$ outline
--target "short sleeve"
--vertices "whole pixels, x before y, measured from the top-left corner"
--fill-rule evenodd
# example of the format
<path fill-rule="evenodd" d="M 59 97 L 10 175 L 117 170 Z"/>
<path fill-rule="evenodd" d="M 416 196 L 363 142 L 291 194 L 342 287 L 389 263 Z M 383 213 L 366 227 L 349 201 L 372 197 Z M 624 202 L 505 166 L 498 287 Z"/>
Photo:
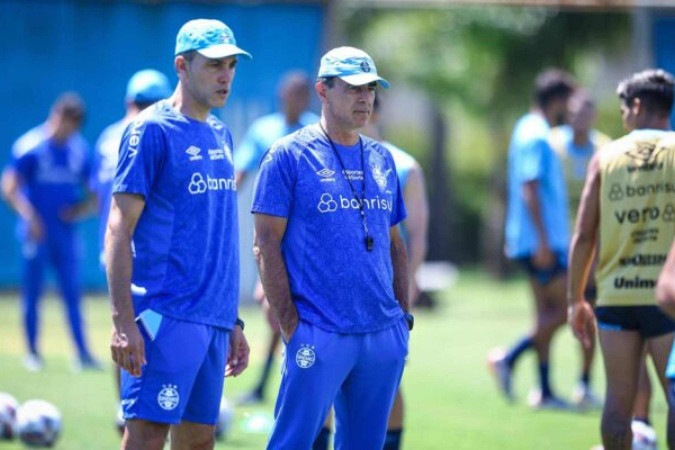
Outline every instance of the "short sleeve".
<path fill-rule="evenodd" d="M 137 121 L 130 124 L 125 131 L 120 146 L 120 153 L 112 193 L 128 193 L 137 194 L 147 197 L 153 183 L 162 166 L 165 152 L 165 144 L 161 127 L 152 121 L 145 122 Z"/>
<path fill-rule="evenodd" d="M 275 145 L 264 154 L 261 162 L 254 189 L 254 195 L 251 212 L 283 217 L 289 217 L 297 175 L 297 162 L 290 151 L 286 147 L 279 145 Z"/>

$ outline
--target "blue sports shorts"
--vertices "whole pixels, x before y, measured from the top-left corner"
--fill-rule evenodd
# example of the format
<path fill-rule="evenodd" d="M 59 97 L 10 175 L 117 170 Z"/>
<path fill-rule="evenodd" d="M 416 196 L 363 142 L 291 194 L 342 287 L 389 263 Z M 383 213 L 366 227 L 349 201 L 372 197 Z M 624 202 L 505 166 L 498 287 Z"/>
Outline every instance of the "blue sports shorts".
<path fill-rule="evenodd" d="M 185 421 L 211 425 L 216 424 L 224 383 L 224 375 L 229 339 L 229 331 L 223 328 L 183 321 L 161 315 L 151 310 L 145 310 L 138 316 L 137 321 L 145 342 L 145 352 L 147 364 L 143 367 L 141 376 L 137 377 L 132 376 L 125 370 L 121 370 L 121 400 L 125 419 L 140 419 L 160 423 L 176 424 Z"/>
<path fill-rule="evenodd" d="M 675 321 L 672 320 L 655 305 L 644 305 L 642 306 L 600 306 L 595 308 L 595 313 L 599 329 L 605 330 L 628 331 L 637 331 L 644 338 L 652 338 L 667 334 L 675 331 Z"/>
<path fill-rule="evenodd" d="M 567 272 L 567 258 L 565 254 L 560 252 L 555 252 L 556 259 L 553 265 L 550 268 L 540 269 L 534 266 L 532 259 L 532 255 L 529 255 L 522 257 L 516 259 L 524 270 L 541 285 L 546 285 L 559 275 Z"/>

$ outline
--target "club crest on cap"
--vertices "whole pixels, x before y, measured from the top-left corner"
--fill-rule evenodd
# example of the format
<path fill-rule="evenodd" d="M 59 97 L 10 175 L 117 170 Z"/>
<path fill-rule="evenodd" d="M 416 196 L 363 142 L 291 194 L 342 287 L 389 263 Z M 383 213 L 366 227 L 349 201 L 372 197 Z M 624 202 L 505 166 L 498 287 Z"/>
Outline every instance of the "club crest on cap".
<path fill-rule="evenodd" d="M 370 56 L 365 52 L 357 48 L 344 46 L 332 49 L 322 57 L 318 75 L 319 78 L 336 77 L 341 79 L 351 85 L 358 86 L 376 82 L 385 88 L 389 88 L 389 83 L 383 78 L 378 75 L 375 64 Z"/>

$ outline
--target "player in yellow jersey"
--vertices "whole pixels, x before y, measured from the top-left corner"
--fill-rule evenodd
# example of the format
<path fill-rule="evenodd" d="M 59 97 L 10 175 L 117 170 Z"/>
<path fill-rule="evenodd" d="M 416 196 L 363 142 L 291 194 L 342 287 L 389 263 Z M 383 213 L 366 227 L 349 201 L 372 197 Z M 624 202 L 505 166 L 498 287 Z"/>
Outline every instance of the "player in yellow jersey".
<path fill-rule="evenodd" d="M 660 275 L 657 286 L 657 296 L 660 306 L 672 316 L 675 316 L 675 241 L 674 241 L 669 253 L 669 255 L 665 265 Z"/>
<path fill-rule="evenodd" d="M 665 371 L 675 329 L 675 323 L 657 307 L 654 290 L 659 273 L 666 259 L 666 251 L 675 236 L 675 135 L 670 132 L 669 115 L 673 105 L 673 76 L 662 70 L 647 70 L 638 73 L 619 84 L 617 92 L 621 102 L 621 115 L 628 134 L 606 146 L 591 159 L 582 196 L 571 246 L 568 292 L 569 313 L 568 320 L 576 337 L 588 346 L 594 337 L 596 320 L 607 377 L 607 393 L 601 423 L 602 440 L 605 450 L 630 449 L 632 440 L 631 419 L 641 357 L 646 347 L 653 360 L 660 380 L 667 396 Z M 594 310 L 583 294 L 596 251 L 598 255 L 596 277 L 598 289 L 597 305 Z M 669 447 L 674 448 L 675 430 L 669 430 Z"/>

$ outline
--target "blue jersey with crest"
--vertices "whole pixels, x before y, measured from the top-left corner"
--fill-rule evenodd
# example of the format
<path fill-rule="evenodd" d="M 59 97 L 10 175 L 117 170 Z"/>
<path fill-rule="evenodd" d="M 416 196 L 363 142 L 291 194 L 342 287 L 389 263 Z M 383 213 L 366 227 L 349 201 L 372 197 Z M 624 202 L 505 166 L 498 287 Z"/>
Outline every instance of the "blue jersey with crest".
<path fill-rule="evenodd" d="M 239 280 L 236 193 L 232 155 L 232 139 L 229 130 L 212 115 L 204 122 L 192 119 L 176 111 L 168 101 L 161 101 L 144 111 L 126 129 L 121 145 L 118 166 L 112 193 L 138 194 L 145 198 L 145 206 L 133 235 L 133 262 L 132 291 L 136 314 L 147 308 L 173 318 L 232 329 L 236 317 Z"/>
<path fill-rule="evenodd" d="M 255 190 L 252 212 L 288 218 L 287 227 L 282 242 L 282 252 L 287 268 L 292 296 L 301 319 L 328 331 L 344 333 L 368 333 L 392 326 L 403 314 L 393 292 L 393 271 L 390 252 L 390 228 L 405 218 L 405 210 L 394 163 L 390 153 L 378 142 L 363 136 L 355 146 L 346 147 L 335 144 L 343 163 L 343 167 L 330 143 L 318 125 L 310 125 L 276 142 L 262 160 Z M 359 209 L 365 182 L 364 208 L 369 235 L 374 239 L 373 251 L 366 251 L 365 234 Z"/>

